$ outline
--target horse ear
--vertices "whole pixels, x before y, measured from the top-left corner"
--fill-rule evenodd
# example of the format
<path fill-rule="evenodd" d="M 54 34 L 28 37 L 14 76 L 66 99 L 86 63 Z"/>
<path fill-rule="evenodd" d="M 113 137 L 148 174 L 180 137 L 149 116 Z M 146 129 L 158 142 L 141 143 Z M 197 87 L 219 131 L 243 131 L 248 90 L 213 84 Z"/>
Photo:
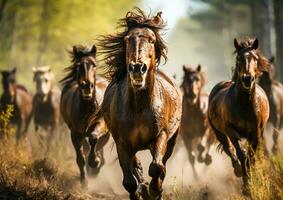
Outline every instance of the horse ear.
<path fill-rule="evenodd" d="M 17 70 L 17 68 L 15 66 L 12 70 L 12 73 L 15 74 Z"/>
<path fill-rule="evenodd" d="M 238 52 L 241 48 L 242 48 L 240 44 L 239 44 L 237 39 L 235 37 L 234 40 L 234 46 Z"/>
<path fill-rule="evenodd" d="M 32 67 L 32 72 L 35 73 L 36 73 L 37 70 L 36 67 Z"/>
<path fill-rule="evenodd" d="M 154 23 L 156 24 L 160 24 L 162 21 L 162 17 L 161 19 L 162 12 L 161 11 L 157 13 L 157 14 L 153 19 Z"/>
<path fill-rule="evenodd" d="M 197 71 L 200 72 L 201 72 L 202 68 L 200 64 L 197 66 Z"/>
<path fill-rule="evenodd" d="M 259 42 L 257 38 L 256 38 L 253 43 L 252 48 L 256 50 L 256 48 L 257 50 L 259 46 Z"/>
<path fill-rule="evenodd" d="M 183 71 L 186 72 L 187 70 L 185 65 L 183 65 Z"/>
<path fill-rule="evenodd" d="M 272 63 L 274 63 L 275 59 L 275 57 L 273 55 L 270 59 L 269 57 L 269 62 Z"/>
<path fill-rule="evenodd" d="M 91 50 L 91 54 L 94 56 L 96 56 L 97 49 L 95 45 L 93 45 Z"/>
<path fill-rule="evenodd" d="M 76 56 L 78 52 L 77 47 L 75 46 L 73 46 L 73 54 Z"/>

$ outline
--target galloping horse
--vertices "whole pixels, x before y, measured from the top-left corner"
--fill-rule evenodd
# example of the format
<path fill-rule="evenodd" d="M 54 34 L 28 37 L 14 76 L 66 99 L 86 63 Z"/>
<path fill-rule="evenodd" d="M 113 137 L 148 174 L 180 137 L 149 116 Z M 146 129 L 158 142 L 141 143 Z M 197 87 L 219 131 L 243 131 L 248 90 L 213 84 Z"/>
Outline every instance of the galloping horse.
<path fill-rule="evenodd" d="M 71 139 L 77 155 L 77 163 L 79 167 L 82 186 L 86 187 L 87 183 L 85 169 L 85 156 L 83 150 L 87 150 L 90 144 L 90 148 L 88 158 L 88 166 L 95 168 L 97 173 L 104 163 L 103 151 L 102 149 L 108 140 L 110 136 L 106 127 L 104 120 L 102 119 L 95 121 L 95 129 L 87 135 L 86 130 L 89 118 L 98 108 L 102 101 L 105 90 L 108 84 L 106 80 L 102 79 L 99 81 L 96 80 L 96 48 L 94 44 L 91 50 L 83 46 L 74 46 L 71 53 L 73 64 L 65 70 L 69 72 L 65 78 L 60 81 L 63 83 L 63 88 L 61 96 L 61 101 L 60 108 L 62 116 L 71 131 Z M 86 137 L 90 138 L 89 139 L 87 144 Z"/>
<path fill-rule="evenodd" d="M 166 163 L 173 151 L 180 124 L 181 114 L 181 94 L 172 77 L 157 69 L 162 56 L 166 61 L 166 47 L 163 40 L 160 35 L 159 31 L 163 29 L 165 25 L 160 12 L 153 17 L 146 16 L 142 10 L 137 7 L 134 11 L 128 12 L 125 18 L 120 20 L 120 24 L 124 31 L 115 35 L 109 35 L 103 36 L 100 40 L 100 45 L 105 56 L 108 72 L 110 76 L 111 82 L 107 88 L 102 105 L 98 112 L 92 119 L 95 120 L 103 116 L 116 144 L 119 162 L 123 173 L 123 186 L 130 194 L 130 199 L 140 199 L 141 194 L 144 199 L 162 199 L 162 183 L 165 177 L 166 171 Z M 149 175 L 153 178 L 148 186 L 144 182 L 141 163 L 136 156 L 137 151 L 149 149 L 153 158 L 149 168 Z"/>
<path fill-rule="evenodd" d="M 13 107 L 13 115 L 10 122 L 15 125 L 16 125 L 17 129 L 16 130 L 16 140 L 17 144 L 19 143 L 20 139 L 26 136 L 26 134 L 32 115 L 32 96 L 25 87 L 16 83 L 16 68 L 15 68 L 10 71 L 8 70 L 1 71 L 2 77 L 3 93 L 1 97 L 1 106 L 5 106 L 9 104 L 14 106 Z"/>
<path fill-rule="evenodd" d="M 279 130 L 281 130 L 283 126 L 283 85 L 279 82 L 274 79 L 275 77 L 275 70 L 273 65 L 274 61 L 274 58 L 269 59 L 271 65 L 269 70 L 265 72 L 264 71 L 262 75 L 259 79 L 259 85 L 263 88 L 267 95 L 269 101 L 270 111 L 269 121 L 273 126 L 274 130 L 273 131 L 273 141 L 274 143 L 272 148 L 272 152 L 275 153 L 278 151 L 278 142 Z"/>
<path fill-rule="evenodd" d="M 231 158 L 234 169 L 235 175 L 239 177 L 243 176 L 243 182 L 244 184 L 243 191 L 245 195 L 249 192 L 248 183 L 248 176 L 250 168 L 250 164 L 254 162 L 254 155 L 262 141 L 262 133 L 269 116 L 269 104 L 268 99 L 263 89 L 255 82 L 256 78 L 264 71 L 268 71 L 268 60 L 261 55 L 258 49 L 258 39 L 254 39 L 248 38 L 240 43 L 234 38 L 234 42 L 236 57 L 236 67 L 234 72 L 232 81 L 224 81 L 217 84 L 213 89 L 209 96 L 209 101 L 208 116 L 209 122 L 214 131 L 226 154 Z M 251 146 L 248 150 L 248 154 L 246 156 L 246 151 L 240 146 L 239 141 L 244 137 Z M 234 150 L 236 150 L 236 156 L 234 151 Z"/>
<path fill-rule="evenodd" d="M 54 133 L 60 122 L 60 101 L 61 91 L 57 88 L 55 84 L 54 75 L 49 66 L 44 67 L 34 68 L 33 67 L 34 79 L 33 79 L 36 84 L 36 93 L 33 99 L 33 111 L 35 127 L 36 131 L 40 127 L 49 132 L 47 139 L 47 151 L 48 151 L 51 141 L 54 137 Z"/>
<path fill-rule="evenodd" d="M 191 164 L 195 177 L 197 177 L 197 175 L 194 164 L 197 156 L 199 162 L 205 162 L 206 165 L 208 165 L 212 162 L 212 158 L 209 154 L 210 147 L 214 140 L 213 133 L 212 133 L 207 120 L 208 98 L 208 94 L 202 91 L 205 81 L 204 73 L 199 65 L 195 70 L 191 68 L 184 65 L 183 68 L 184 74 L 184 78 L 181 87 L 183 91 L 182 112 L 181 126 L 180 133 L 183 139 L 186 148 L 189 155 L 189 160 Z M 203 153 L 205 154 L 205 158 L 203 157 Z"/>

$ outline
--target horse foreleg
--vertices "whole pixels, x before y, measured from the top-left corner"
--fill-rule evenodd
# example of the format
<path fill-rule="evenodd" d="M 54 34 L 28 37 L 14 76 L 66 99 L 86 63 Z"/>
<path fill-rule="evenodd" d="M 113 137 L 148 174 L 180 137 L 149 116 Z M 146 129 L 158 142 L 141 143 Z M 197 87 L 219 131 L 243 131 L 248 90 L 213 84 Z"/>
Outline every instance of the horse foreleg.
<path fill-rule="evenodd" d="M 249 159 L 247 159 L 247 157 L 244 152 L 241 148 L 239 142 L 236 138 L 232 138 L 231 141 L 235 147 L 237 156 L 241 163 L 242 170 L 243 176 L 242 175 L 243 183 L 243 192 L 244 194 L 248 194 L 249 193 L 248 184 L 248 175 L 250 167 Z"/>
<path fill-rule="evenodd" d="M 91 147 L 88 158 L 88 163 L 90 167 L 95 168 L 100 168 L 101 166 L 102 154 L 98 154 L 97 152 L 103 148 L 108 141 L 110 136 L 110 134 L 107 130 L 107 129 L 104 122 L 98 122 L 96 125 L 94 130 L 90 133 L 89 138 L 89 143 Z"/>
<path fill-rule="evenodd" d="M 193 173 L 195 179 L 198 179 L 198 176 L 195 168 L 195 164 L 196 156 L 194 152 L 193 153 L 192 142 L 193 138 L 191 138 L 187 141 L 185 141 L 185 144 L 187 151 L 189 159 L 189 163 L 190 162 Z"/>
<path fill-rule="evenodd" d="M 80 174 L 80 179 L 82 186 L 83 187 L 87 187 L 86 173 L 85 168 L 85 160 L 82 147 L 82 143 L 84 138 L 79 135 L 79 133 L 75 132 L 71 132 L 71 136 L 72 142 L 76 152 L 76 157 L 77 165 L 79 166 Z"/>
<path fill-rule="evenodd" d="M 133 172 L 133 162 L 134 156 L 132 152 L 128 148 L 124 148 L 129 146 L 125 145 L 122 145 L 116 142 L 116 145 L 119 162 L 122 169 L 123 175 L 123 185 L 125 189 L 129 192 L 131 200 L 139 200 L 140 198 L 140 194 L 137 192 L 138 184 Z"/>
<path fill-rule="evenodd" d="M 273 136 L 272 134 L 273 141 L 273 145 L 272 150 L 273 154 L 276 154 L 278 151 L 278 139 L 279 135 L 280 121 L 282 120 L 278 120 L 281 118 L 277 116 L 277 119 L 275 127 L 273 129 Z"/>
<path fill-rule="evenodd" d="M 151 152 L 153 159 L 149 167 L 149 176 L 153 178 L 152 179 L 149 186 L 149 195 L 153 197 L 154 199 L 159 198 L 161 198 L 162 194 L 162 183 L 165 177 L 166 171 L 166 169 L 163 160 L 166 154 L 167 148 L 168 137 L 165 131 L 162 131 L 158 136 L 155 142 L 150 145 L 149 148 Z"/>
<path fill-rule="evenodd" d="M 229 138 L 225 135 L 221 133 L 216 130 L 214 130 L 216 136 L 220 143 L 223 147 L 224 152 L 231 158 L 233 169 L 234 167 L 234 172 L 237 177 L 241 177 L 242 175 L 242 168 L 235 154 L 233 146 Z"/>
<path fill-rule="evenodd" d="M 209 149 L 209 140 L 210 134 L 209 136 L 209 131 L 210 130 L 206 129 L 204 135 L 203 135 L 199 144 L 197 148 L 198 148 L 198 161 L 202 163 L 203 162 L 205 162 L 206 165 L 209 165 L 210 164 L 212 160 L 211 161 L 211 157 L 208 153 Z M 206 156 L 205 158 L 203 155 L 203 154 Z"/>

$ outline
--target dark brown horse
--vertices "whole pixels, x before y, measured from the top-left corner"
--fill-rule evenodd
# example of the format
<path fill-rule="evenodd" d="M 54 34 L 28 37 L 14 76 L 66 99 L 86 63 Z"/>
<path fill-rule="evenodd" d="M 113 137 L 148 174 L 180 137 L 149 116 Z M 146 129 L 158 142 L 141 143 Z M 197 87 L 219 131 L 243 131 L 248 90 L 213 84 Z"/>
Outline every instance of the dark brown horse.
<path fill-rule="evenodd" d="M 274 79 L 275 77 L 275 70 L 273 65 L 274 61 L 274 58 L 269 59 L 271 65 L 269 70 L 264 72 L 263 73 L 261 77 L 259 79 L 259 85 L 263 88 L 267 95 L 269 101 L 270 111 L 269 121 L 273 126 L 273 141 L 274 143 L 272 148 L 272 152 L 275 153 L 278 151 L 278 141 L 279 131 L 282 129 L 283 125 L 283 85 L 279 82 Z"/>
<path fill-rule="evenodd" d="M 31 120 L 32 112 L 32 96 L 27 90 L 25 87 L 16 83 L 16 68 L 15 68 L 10 71 L 9 70 L 5 70 L 1 71 L 2 77 L 3 93 L 1 97 L 1 107 L 2 105 L 4 110 L 5 108 L 8 104 L 13 105 L 13 115 L 10 122 L 15 125 L 16 125 L 17 129 L 16 130 L 16 138 L 17 144 L 19 143 L 20 139 L 26 136 L 26 133 Z"/>
<path fill-rule="evenodd" d="M 214 136 L 210 128 L 207 120 L 208 98 L 208 94 L 203 91 L 203 87 L 205 83 L 205 77 L 200 65 L 195 69 L 193 69 L 184 65 L 183 67 L 184 75 L 183 81 L 181 87 L 183 91 L 182 112 L 181 126 L 180 133 L 181 134 L 186 148 L 189 155 L 189 160 L 191 164 L 195 177 L 198 177 L 194 165 L 196 157 L 200 163 L 206 162 L 204 163 L 208 165 L 212 162 L 212 158 L 209 154 L 210 147 L 214 140 Z M 205 154 L 205 157 L 202 155 Z"/>
<path fill-rule="evenodd" d="M 234 72 L 232 81 L 224 81 L 217 84 L 213 89 L 209 97 L 209 103 L 208 114 L 209 122 L 213 129 L 217 138 L 223 147 L 224 152 L 231 158 L 236 176 L 242 176 L 244 185 L 243 192 L 248 192 L 248 178 L 250 165 L 254 160 L 254 155 L 262 141 L 262 133 L 269 116 L 269 104 L 268 99 L 263 89 L 255 82 L 256 78 L 264 71 L 268 70 L 269 61 L 259 53 L 258 46 L 258 40 L 249 38 L 239 43 L 236 38 L 234 41 L 234 45 L 236 49 L 236 67 Z M 244 148 L 240 146 L 239 141 L 244 138 L 245 138 L 251 147 L 248 150 L 248 155 Z"/>
<path fill-rule="evenodd" d="M 146 16 L 140 9 L 136 8 L 133 12 L 128 12 L 125 18 L 119 22 L 124 31 L 115 35 L 108 35 L 101 38 L 100 43 L 102 50 L 105 54 L 107 66 L 109 70 L 111 81 L 105 93 L 104 99 L 101 108 L 93 120 L 103 116 L 116 144 L 118 156 L 123 175 L 123 185 L 130 194 L 130 200 L 139 199 L 141 193 L 144 199 L 162 199 L 162 183 L 165 177 L 166 171 L 166 163 L 173 151 L 180 124 L 181 114 L 181 94 L 172 77 L 157 69 L 161 57 L 166 58 L 166 47 L 163 40 L 160 35 L 159 31 L 163 29 L 165 25 L 160 13 L 153 17 Z M 149 149 L 153 158 L 149 168 L 149 174 L 152 178 L 149 186 L 144 183 L 141 164 L 136 155 L 137 151 Z"/>
<path fill-rule="evenodd" d="M 90 144 L 90 148 L 88 158 L 88 165 L 93 168 L 97 169 L 97 173 L 104 162 L 103 152 L 102 149 L 108 140 L 110 135 L 106 127 L 104 120 L 102 119 L 95 121 L 95 127 L 93 131 L 87 134 L 86 133 L 89 117 L 97 110 L 102 101 L 105 90 L 107 86 L 107 82 L 104 79 L 96 80 L 96 48 L 94 44 L 91 50 L 82 46 L 73 46 L 72 59 L 73 64 L 65 70 L 70 73 L 62 80 L 63 84 L 63 88 L 61 98 L 61 104 L 60 108 L 62 116 L 71 131 L 71 139 L 77 155 L 77 163 L 79 167 L 82 186 L 87 186 L 87 183 L 85 169 L 85 158 L 83 146 L 87 148 Z M 86 137 L 88 137 L 88 142 L 87 144 Z"/>
<path fill-rule="evenodd" d="M 49 66 L 44 66 L 46 67 L 33 68 L 34 77 L 34 81 L 36 84 L 36 93 L 33 99 L 33 111 L 35 127 L 36 131 L 40 127 L 41 127 L 48 132 L 47 141 L 47 153 L 49 148 L 54 137 L 54 134 L 58 127 L 60 122 L 60 100 L 61 92 L 58 87 L 56 87 L 53 73 Z"/>

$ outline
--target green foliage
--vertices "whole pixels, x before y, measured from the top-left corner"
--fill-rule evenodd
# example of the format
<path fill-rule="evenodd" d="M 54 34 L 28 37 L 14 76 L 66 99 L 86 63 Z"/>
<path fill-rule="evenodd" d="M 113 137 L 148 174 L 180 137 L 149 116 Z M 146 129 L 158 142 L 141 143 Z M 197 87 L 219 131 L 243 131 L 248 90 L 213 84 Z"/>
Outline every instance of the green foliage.
<path fill-rule="evenodd" d="M 14 106 L 12 105 L 7 105 L 7 106 L 6 110 L 2 110 L 0 114 L 0 138 L 7 137 L 8 137 L 11 131 L 9 128 L 9 126 L 10 120 L 13 115 L 12 112 L 13 114 Z"/>
<path fill-rule="evenodd" d="M 109 32 L 113 32 L 116 26 L 117 19 L 124 17 L 127 11 L 133 7 L 137 0 L 117 0 L 113 1 L 97 0 L 91 0 L 87 1 L 79 0 L 13 0 L 8 1 L 3 12 L 3 17 L 0 23 L 0 67 L 10 67 L 14 65 L 19 68 L 19 82 L 30 85 L 32 77 L 31 67 L 41 65 L 51 65 L 56 74 L 60 74 L 65 67 L 69 64 L 69 58 L 66 49 L 70 49 L 74 44 L 85 44 L 89 45 L 95 42 L 95 39 L 98 35 Z"/>

